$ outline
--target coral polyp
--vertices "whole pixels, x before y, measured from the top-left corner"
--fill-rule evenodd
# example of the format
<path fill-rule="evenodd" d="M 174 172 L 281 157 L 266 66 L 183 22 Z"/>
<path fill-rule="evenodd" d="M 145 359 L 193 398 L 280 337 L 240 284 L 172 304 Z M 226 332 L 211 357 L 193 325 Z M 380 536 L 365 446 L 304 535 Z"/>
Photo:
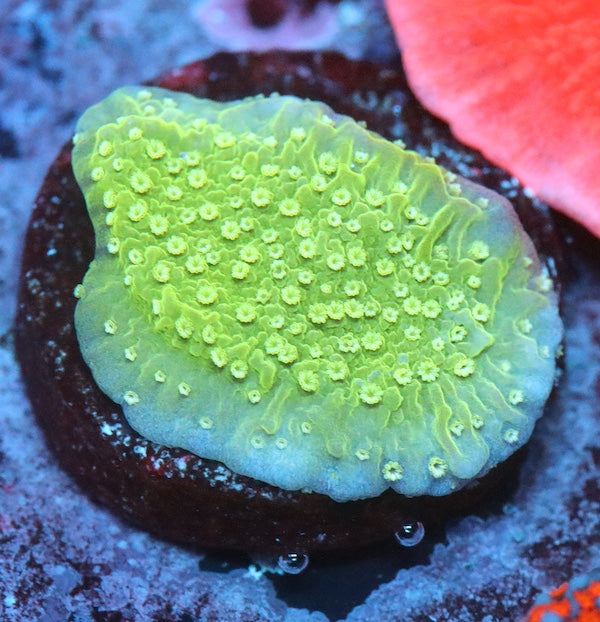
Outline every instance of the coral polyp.
<path fill-rule="evenodd" d="M 121 406 L 130 424 L 146 438 L 222 462 L 237 472 L 286 489 L 321 492 L 339 501 L 376 496 L 389 487 L 405 495 L 447 494 L 484 474 L 526 442 L 551 390 L 562 329 L 551 280 L 509 204 L 495 193 L 463 180 L 318 102 L 277 95 L 220 103 L 155 88 L 125 87 L 84 113 L 74 139 L 73 166 L 96 232 L 96 256 L 77 294 L 76 327 L 82 353 L 101 389 Z"/>

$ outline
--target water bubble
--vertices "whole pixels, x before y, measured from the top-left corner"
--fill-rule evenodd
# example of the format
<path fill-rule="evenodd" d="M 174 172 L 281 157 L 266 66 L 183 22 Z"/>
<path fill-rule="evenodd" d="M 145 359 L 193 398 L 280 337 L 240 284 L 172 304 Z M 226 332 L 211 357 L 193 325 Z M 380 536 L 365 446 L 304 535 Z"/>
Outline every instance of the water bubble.
<path fill-rule="evenodd" d="M 411 547 L 415 546 L 421 542 L 425 534 L 425 530 L 424 525 L 420 522 L 411 523 L 403 525 L 401 529 L 395 533 L 395 537 L 400 544 L 405 547 Z"/>
<path fill-rule="evenodd" d="M 295 552 L 279 556 L 277 565 L 287 574 L 299 574 L 308 566 L 309 558 L 306 554 Z"/>

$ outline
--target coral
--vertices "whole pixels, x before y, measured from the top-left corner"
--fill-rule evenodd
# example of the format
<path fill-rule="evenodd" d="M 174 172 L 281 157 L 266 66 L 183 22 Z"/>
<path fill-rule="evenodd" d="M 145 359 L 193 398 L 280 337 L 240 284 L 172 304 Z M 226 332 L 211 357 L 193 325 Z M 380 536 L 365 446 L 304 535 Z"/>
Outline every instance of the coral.
<path fill-rule="evenodd" d="M 223 462 L 235 471 L 292 490 L 309 488 L 341 501 L 378 495 L 388 486 L 407 495 L 448 494 L 502 461 L 526 441 L 552 387 L 561 326 L 551 282 L 509 204 L 494 193 L 443 171 L 433 163 L 386 140 L 321 104 L 276 95 L 223 104 L 157 89 L 128 86 L 87 111 L 79 122 L 73 155 L 74 172 L 84 192 L 96 234 L 96 257 L 77 295 L 76 327 L 82 351 L 99 386 L 122 407 L 131 425 L 147 438 Z"/>
<path fill-rule="evenodd" d="M 542 596 L 528 614 L 523 622 L 600 622 L 600 568 L 592 571 L 588 574 L 579 576 L 550 592 L 548 596 Z"/>
<path fill-rule="evenodd" d="M 600 194 L 596 173 L 600 165 L 600 102 L 599 97 L 600 51 L 596 34 L 600 23 L 600 5 L 582 0 L 568 0 L 482 3 L 474 0 L 451 3 L 440 0 L 417 2 L 409 0 L 386 0 L 388 13 L 402 51 L 403 60 L 411 87 L 427 108 L 448 122 L 458 139 L 482 151 L 487 158 L 510 171 L 545 201 L 579 221 L 600 236 Z"/>

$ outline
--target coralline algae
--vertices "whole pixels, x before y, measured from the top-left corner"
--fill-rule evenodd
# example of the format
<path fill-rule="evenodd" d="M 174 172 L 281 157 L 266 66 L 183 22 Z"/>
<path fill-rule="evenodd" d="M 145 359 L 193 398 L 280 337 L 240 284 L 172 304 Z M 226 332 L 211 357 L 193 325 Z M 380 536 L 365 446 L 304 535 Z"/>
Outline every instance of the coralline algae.
<path fill-rule="evenodd" d="M 500 463 L 527 440 L 552 387 L 562 330 L 551 281 L 510 205 L 498 195 L 446 172 L 435 164 L 384 139 L 320 103 L 275 95 L 222 104 L 156 88 L 126 87 L 87 111 L 79 123 L 73 155 L 74 172 L 83 190 L 96 233 L 96 257 L 77 294 L 76 327 L 83 354 L 101 388 L 122 407 L 131 425 L 147 438 L 220 461 L 237 472 L 288 489 L 315 490 L 340 501 L 379 495 L 388 486 L 406 495 L 447 494 Z"/>
<path fill-rule="evenodd" d="M 547 595 L 540 596 L 536 601 L 536 605 L 532 608 L 523 622 L 600 622 L 600 567 L 587 574 L 576 577 L 552 591 Z"/>

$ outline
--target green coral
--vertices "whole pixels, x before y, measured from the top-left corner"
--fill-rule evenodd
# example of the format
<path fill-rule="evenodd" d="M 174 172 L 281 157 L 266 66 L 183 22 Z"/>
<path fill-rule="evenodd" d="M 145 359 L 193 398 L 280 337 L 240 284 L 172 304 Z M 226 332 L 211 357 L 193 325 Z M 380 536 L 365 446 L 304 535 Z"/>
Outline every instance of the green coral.
<path fill-rule="evenodd" d="M 526 441 L 552 387 L 561 328 L 551 282 L 510 206 L 496 194 L 449 175 L 432 162 L 387 141 L 320 103 L 273 95 L 223 104 L 154 88 L 128 87 L 117 91 L 82 115 L 74 142 L 73 167 L 84 193 L 96 235 L 96 256 L 77 295 L 76 326 L 82 352 L 100 387 L 122 407 L 131 425 L 147 438 L 224 462 L 235 471 L 289 489 L 315 490 L 340 501 L 377 495 L 388 486 L 407 495 L 446 494 L 488 471 Z"/>

